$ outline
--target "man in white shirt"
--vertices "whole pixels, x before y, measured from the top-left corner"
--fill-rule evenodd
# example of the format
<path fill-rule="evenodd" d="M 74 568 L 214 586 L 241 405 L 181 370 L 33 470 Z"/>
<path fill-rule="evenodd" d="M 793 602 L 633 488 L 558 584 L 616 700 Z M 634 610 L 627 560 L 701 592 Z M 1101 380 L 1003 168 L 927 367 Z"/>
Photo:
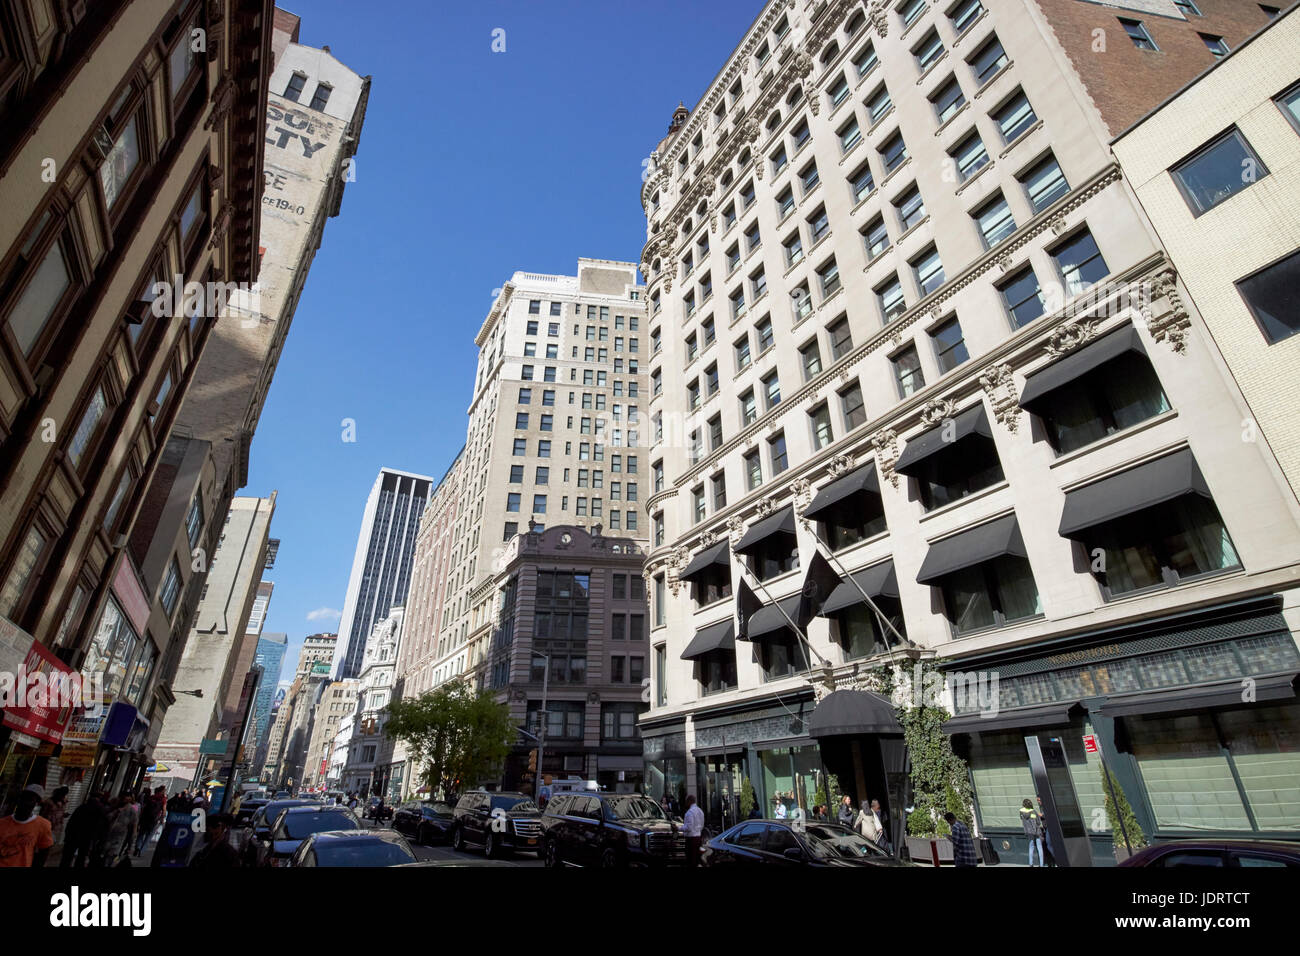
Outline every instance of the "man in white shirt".
<path fill-rule="evenodd" d="M 684 816 L 683 831 L 686 841 L 687 866 L 692 867 L 699 866 L 702 842 L 702 834 L 705 821 L 704 815 L 697 803 L 694 795 L 688 795 L 686 799 L 687 809 Z"/>

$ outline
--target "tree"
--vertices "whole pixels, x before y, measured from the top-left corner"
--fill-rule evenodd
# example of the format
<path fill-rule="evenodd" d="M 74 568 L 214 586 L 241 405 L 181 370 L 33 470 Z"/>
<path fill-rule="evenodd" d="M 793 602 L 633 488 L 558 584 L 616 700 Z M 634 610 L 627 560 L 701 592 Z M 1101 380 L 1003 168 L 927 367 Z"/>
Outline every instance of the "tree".
<path fill-rule="evenodd" d="M 952 716 L 943 708 L 924 704 L 908 708 L 899 708 L 898 712 L 910 758 L 914 798 L 913 812 L 908 816 L 907 829 L 910 835 L 921 837 L 947 836 L 950 830 L 943 818 L 944 813 L 951 811 L 956 817 L 969 825 L 971 821 L 972 794 L 966 764 L 952 749 L 949 736 L 943 731 L 943 724 Z"/>
<path fill-rule="evenodd" d="M 416 698 L 395 700 L 387 706 L 386 735 L 406 742 L 414 766 L 425 768 L 423 776 L 432 793 L 449 794 L 497 775 L 517 733 L 505 705 L 496 701 L 490 692 L 474 693 L 465 683 L 457 681 L 445 684 Z"/>
<path fill-rule="evenodd" d="M 1105 809 L 1111 830 L 1115 850 L 1125 849 L 1124 838 L 1126 832 L 1130 848 L 1135 851 L 1148 844 L 1129 802 L 1118 780 L 1102 763 L 1099 768 L 1105 801 Z M 1113 785 L 1115 800 L 1111 798 L 1111 787 Z M 1119 826 L 1122 818 L 1123 829 Z"/>
<path fill-rule="evenodd" d="M 740 802 L 740 811 L 742 819 L 748 819 L 755 806 L 757 800 L 755 790 L 750 780 L 747 776 L 744 780 L 739 800 Z"/>

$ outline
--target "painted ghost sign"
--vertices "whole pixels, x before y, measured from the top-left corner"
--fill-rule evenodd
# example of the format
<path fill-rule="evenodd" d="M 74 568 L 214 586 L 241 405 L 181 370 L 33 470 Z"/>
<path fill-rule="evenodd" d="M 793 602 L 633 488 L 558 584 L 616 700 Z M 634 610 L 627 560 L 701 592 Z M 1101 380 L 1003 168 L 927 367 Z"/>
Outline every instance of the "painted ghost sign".
<path fill-rule="evenodd" d="M 322 119 L 320 114 L 273 103 L 268 103 L 266 144 L 280 150 L 299 151 L 303 158 L 310 159 L 314 153 L 325 146 L 335 138 L 337 128 L 327 119 Z"/>

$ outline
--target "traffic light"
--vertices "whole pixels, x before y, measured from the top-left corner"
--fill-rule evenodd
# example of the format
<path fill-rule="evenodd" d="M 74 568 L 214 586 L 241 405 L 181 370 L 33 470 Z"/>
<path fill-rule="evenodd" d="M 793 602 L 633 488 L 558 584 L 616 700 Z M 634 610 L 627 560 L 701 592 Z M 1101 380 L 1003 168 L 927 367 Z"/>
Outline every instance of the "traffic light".
<path fill-rule="evenodd" d="M 538 754 L 537 749 L 534 749 L 529 752 L 528 770 L 534 774 L 537 770 L 537 760 Z"/>

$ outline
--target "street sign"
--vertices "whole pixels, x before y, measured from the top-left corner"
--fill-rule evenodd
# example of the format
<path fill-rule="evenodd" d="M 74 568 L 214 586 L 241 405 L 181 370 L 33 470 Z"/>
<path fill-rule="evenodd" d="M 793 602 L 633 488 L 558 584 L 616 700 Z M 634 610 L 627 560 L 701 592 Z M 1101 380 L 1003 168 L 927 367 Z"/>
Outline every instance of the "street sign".
<path fill-rule="evenodd" d="M 1091 754 L 1096 754 L 1100 753 L 1100 748 L 1095 734 L 1083 735 L 1083 741 L 1086 753 Z"/>

